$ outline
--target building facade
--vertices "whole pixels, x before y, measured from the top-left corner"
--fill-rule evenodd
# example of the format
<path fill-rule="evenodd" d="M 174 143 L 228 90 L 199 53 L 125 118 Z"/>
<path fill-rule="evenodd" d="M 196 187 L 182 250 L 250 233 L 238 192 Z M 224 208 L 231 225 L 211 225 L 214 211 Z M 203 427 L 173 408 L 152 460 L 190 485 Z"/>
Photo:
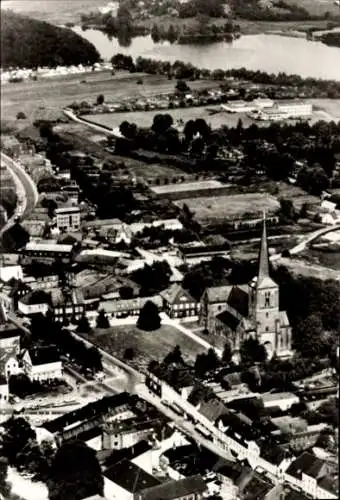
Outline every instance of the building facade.
<path fill-rule="evenodd" d="M 78 231 L 80 228 L 80 211 L 79 207 L 64 207 L 62 208 L 57 208 L 55 211 L 57 228 L 61 231 Z"/>
<path fill-rule="evenodd" d="M 292 353 L 292 344 L 291 329 L 286 312 L 279 309 L 279 287 L 270 276 L 266 224 L 264 219 L 259 259 L 258 275 L 247 285 L 215 287 L 209 288 L 205 291 L 201 299 L 200 321 L 205 330 L 212 335 L 223 335 L 230 343 L 233 350 L 237 353 L 242 342 L 250 337 L 255 337 L 265 346 L 269 359 L 275 354 L 280 357 L 289 357 Z"/>

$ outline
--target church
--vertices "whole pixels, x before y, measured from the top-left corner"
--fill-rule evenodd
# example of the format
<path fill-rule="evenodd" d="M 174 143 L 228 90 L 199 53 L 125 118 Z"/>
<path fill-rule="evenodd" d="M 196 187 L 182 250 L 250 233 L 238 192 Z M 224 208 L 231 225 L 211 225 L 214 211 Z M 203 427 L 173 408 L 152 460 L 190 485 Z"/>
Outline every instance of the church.
<path fill-rule="evenodd" d="M 274 354 L 278 357 L 284 358 L 292 355 L 292 338 L 291 329 L 286 311 L 281 311 L 279 307 L 279 287 L 270 276 L 266 223 L 264 217 L 259 260 L 258 273 L 248 285 L 232 285 L 207 288 L 201 297 L 200 316 L 200 323 L 210 336 L 220 335 L 229 341 L 234 354 L 237 354 L 243 341 L 250 337 L 256 337 L 265 346 L 268 358 L 272 358 Z"/>

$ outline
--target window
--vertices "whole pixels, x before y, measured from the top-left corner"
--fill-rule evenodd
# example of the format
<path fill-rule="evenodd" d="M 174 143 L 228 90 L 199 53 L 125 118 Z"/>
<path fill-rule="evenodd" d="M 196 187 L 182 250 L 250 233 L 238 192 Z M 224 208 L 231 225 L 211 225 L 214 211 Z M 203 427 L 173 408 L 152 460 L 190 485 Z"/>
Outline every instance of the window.
<path fill-rule="evenodd" d="M 266 318 L 270 317 L 269 316 L 269 313 L 267 311 L 266 313 Z"/>
<path fill-rule="evenodd" d="M 269 331 L 269 327 L 267 325 L 265 328 L 266 333 L 267 332 Z"/>
<path fill-rule="evenodd" d="M 270 307 L 270 292 L 265 292 L 265 307 Z"/>

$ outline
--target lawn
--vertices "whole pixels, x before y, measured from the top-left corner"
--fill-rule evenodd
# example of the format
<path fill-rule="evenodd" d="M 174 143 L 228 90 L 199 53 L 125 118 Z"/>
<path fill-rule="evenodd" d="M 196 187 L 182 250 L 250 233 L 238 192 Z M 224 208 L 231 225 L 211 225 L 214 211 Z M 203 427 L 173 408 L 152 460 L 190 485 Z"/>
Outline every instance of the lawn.
<path fill-rule="evenodd" d="M 112 327 L 106 330 L 97 330 L 95 333 L 88 336 L 89 340 L 110 354 L 114 355 L 121 359 L 123 359 L 126 348 L 133 347 L 135 354 L 132 364 L 139 369 L 145 368 L 151 360 L 162 360 L 177 344 L 181 347 L 183 359 L 193 362 L 198 354 L 207 350 L 194 340 L 188 337 L 179 330 L 170 325 L 162 325 L 158 330 L 151 332 L 146 332 L 139 329 L 133 325 L 125 325 Z"/>
<path fill-rule="evenodd" d="M 250 212 L 255 215 L 262 215 L 264 209 L 270 212 L 276 210 L 279 206 L 277 199 L 266 193 L 245 193 L 247 194 L 229 195 L 212 197 L 192 198 L 183 199 L 175 203 L 181 206 L 185 203 L 194 214 L 199 221 L 211 221 L 223 219 L 229 219 L 231 220 L 241 218 L 245 213 Z"/>

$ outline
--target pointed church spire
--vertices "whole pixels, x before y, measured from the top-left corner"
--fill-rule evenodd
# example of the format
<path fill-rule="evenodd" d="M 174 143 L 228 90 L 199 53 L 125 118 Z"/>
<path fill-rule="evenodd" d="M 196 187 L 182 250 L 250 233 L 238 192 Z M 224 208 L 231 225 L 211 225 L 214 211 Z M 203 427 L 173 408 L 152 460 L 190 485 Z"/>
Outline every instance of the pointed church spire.
<path fill-rule="evenodd" d="M 267 240 L 266 219 L 266 215 L 264 210 L 263 215 L 263 229 L 262 234 L 260 251 L 259 258 L 259 263 L 258 282 L 259 282 L 264 278 L 269 277 L 269 264 L 268 249 Z"/>

